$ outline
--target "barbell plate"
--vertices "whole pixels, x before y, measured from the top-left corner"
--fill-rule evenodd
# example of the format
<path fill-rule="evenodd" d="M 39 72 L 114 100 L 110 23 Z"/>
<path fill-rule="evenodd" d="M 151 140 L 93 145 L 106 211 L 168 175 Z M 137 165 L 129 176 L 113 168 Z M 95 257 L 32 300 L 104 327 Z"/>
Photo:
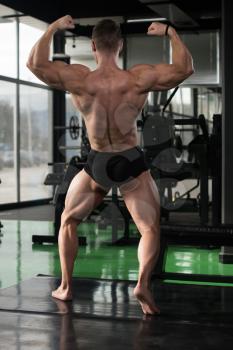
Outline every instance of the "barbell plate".
<path fill-rule="evenodd" d="M 80 128 L 79 123 L 79 119 L 78 117 L 74 115 L 75 116 L 71 116 L 70 121 L 70 135 L 71 139 L 76 140 L 79 138 L 79 130 Z"/>

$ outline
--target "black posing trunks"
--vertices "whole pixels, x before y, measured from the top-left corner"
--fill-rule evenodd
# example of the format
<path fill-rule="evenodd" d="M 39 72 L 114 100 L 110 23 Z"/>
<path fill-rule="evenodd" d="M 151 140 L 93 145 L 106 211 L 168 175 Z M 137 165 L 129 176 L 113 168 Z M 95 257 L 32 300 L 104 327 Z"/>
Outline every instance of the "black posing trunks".
<path fill-rule="evenodd" d="M 99 152 L 93 149 L 89 152 L 86 165 L 84 166 L 84 170 L 89 174 L 94 181 L 103 187 L 107 190 L 114 186 L 120 186 L 139 176 L 143 172 L 149 169 L 146 163 L 143 151 L 140 147 L 137 146 L 120 152 Z"/>

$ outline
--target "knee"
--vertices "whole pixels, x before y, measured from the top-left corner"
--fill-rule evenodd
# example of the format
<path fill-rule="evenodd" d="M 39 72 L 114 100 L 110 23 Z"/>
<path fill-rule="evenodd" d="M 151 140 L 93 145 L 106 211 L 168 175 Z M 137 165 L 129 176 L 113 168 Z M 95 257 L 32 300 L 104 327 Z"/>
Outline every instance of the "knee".
<path fill-rule="evenodd" d="M 61 217 L 61 227 L 65 227 L 69 226 L 76 227 L 81 223 L 81 220 L 77 218 L 73 215 L 72 216 L 72 212 L 67 211 L 69 210 L 64 209 L 64 210 Z"/>
<path fill-rule="evenodd" d="M 151 222 L 144 221 L 140 221 L 136 223 L 136 225 L 141 235 L 145 234 L 154 235 L 156 235 L 155 236 L 159 234 L 159 225 L 155 221 Z"/>

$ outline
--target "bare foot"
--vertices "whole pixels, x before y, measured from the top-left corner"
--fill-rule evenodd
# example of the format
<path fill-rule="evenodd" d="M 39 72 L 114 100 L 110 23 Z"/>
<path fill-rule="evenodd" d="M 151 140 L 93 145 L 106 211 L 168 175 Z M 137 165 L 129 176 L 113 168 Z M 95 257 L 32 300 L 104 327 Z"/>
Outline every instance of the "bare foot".
<path fill-rule="evenodd" d="M 134 294 L 135 296 L 138 300 L 142 308 L 143 313 L 147 315 L 149 314 L 152 315 L 156 314 L 160 314 L 160 310 L 159 309 L 155 304 L 151 291 L 149 289 L 142 286 L 139 286 L 137 285 L 134 290 Z"/>
<path fill-rule="evenodd" d="M 60 286 L 59 288 L 52 292 L 52 297 L 60 300 L 67 301 L 71 301 L 72 299 L 72 294 L 70 290 L 68 289 L 64 289 Z"/>

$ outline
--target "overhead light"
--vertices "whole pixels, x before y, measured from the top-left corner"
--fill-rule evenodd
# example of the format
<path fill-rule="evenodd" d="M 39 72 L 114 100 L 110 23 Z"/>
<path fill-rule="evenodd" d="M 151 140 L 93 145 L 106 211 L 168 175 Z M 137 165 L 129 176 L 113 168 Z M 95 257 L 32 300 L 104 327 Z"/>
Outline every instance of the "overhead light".
<path fill-rule="evenodd" d="M 148 22 L 158 22 L 167 21 L 167 18 L 163 17 L 157 17 L 155 18 L 145 18 L 131 19 L 127 19 L 127 21 L 125 22 L 129 23 L 133 23 Z"/>

